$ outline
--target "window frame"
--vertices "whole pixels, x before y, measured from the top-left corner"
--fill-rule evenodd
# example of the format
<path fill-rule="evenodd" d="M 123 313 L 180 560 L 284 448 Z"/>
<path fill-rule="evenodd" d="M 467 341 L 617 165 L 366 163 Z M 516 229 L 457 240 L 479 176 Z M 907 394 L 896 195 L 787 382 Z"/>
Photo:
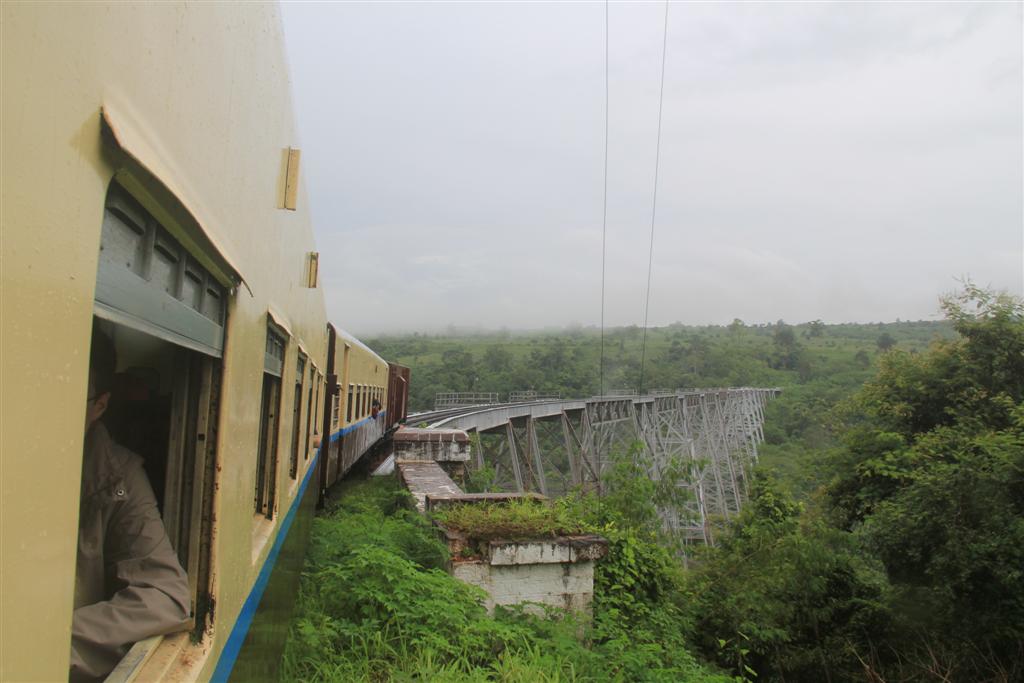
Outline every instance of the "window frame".
<path fill-rule="evenodd" d="M 301 440 L 301 433 L 300 428 L 302 424 L 303 408 L 302 402 L 306 369 L 308 365 L 308 356 L 298 350 L 296 361 L 295 376 L 293 384 L 292 431 L 290 442 L 289 467 L 289 475 L 292 480 L 296 479 L 298 474 L 299 452 L 299 447 Z M 307 448 L 308 446 L 308 430 L 307 432 Z"/>
<path fill-rule="evenodd" d="M 313 404 L 314 388 L 316 384 L 316 378 L 317 372 L 315 366 L 309 362 L 309 377 L 308 396 L 306 410 L 306 421 L 304 445 L 303 451 L 304 455 L 303 460 L 308 461 L 309 457 L 310 445 L 313 428 L 314 402 Z"/>
<path fill-rule="evenodd" d="M 220 258 L 181 238 L 183 230 L 165 204 L 152 197 L 145 203 L 122 183 L 120 173 L 109 183 L 104 200 L 93 307 L 94 320 L 110 326 L 121 357 L 137 343 L 138 334 L 162 346 L 168 365 L 154 368 L 166 383 L 157 395 L 168 396 L 166 451 L 163 456 L 159 504 L 162 525 L 188 579 L 191 617 L 186 629 L 195 642 L 203 641 L 214 624 L 214 498 L 219 478 L 218 455 L 226 330 L 231 317 L 235 292 L 209 269 L 209 263 Z M 118 238 L 110 232 L 115 222 L 135 233 L 133 262 L 118 262 L 116 253 L 104 251 Z M 163 636 L 135 644 L 143 648 L 155 648 Z M 117 329 L 131 330 L 126 346 L 119 342 Z M 158 261 L 165 266 L 155 278 L 154 268 Z M 117 666 L 130 664 L 126 655 Z"/>
<path fill-rule="evenodd" d="M 268 315 L 266 347 L 262 383 L 260 418 L 260 435 L 258 448 L 254 497 L 255 515 L 265 517 L 268 521 L 274 518 L 277 501 L 277 478 L 279 466 L 279 450 L 281 415 L 284 406 L 283 391 L 284 358 L 287 357 L 288 334 L 270 321 Z M 281 348 L 280 359 L 275 351 Z"/>

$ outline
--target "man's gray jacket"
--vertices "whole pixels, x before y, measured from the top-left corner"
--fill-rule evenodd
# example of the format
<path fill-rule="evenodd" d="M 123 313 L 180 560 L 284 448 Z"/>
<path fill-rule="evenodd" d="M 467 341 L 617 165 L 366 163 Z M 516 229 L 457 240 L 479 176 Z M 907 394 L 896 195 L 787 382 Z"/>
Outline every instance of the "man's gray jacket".
<path fill-rule="evenodd" d="M 72 626 L 71 680 L 84 680 L 104 676 L 117 664 L 134 642 L 153 636 L 182 630 L 187 626 L 190 610 L 190 594 L 188 581 L 168 538 L 140 457 L 112 441 L 104 425 L 96 421 L 86 435 L 82 475 L 74 614 Z"/>

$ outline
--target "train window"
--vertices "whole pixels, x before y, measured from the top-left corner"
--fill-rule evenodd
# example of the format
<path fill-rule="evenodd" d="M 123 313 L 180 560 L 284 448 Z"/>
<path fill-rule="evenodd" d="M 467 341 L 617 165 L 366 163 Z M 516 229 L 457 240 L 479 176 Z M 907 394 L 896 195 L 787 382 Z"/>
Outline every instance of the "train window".
<path fill-rule="evenodd" d="M 314 407 L 313 401 L 316 372 L 311 363 L 309 369 L 309 383 L 307 392 L 308 394 L 306 410 L 305 436 L 304 443 L 304 460 L 308 460 L 309 455 L 310 441 L 313 423 Z"/>
<path fill-rule="evenodd" d="M 347 422 L 350 423 L 353 421 L 354 401 L 354 387 L 353 383 L 348 385 L 347 402 Z"/>
<path fill-rule="evenodd" d="M 289 466 L 289 473 L 291 478 L 296 478 L 298 469 L 300 439 L 301 433 L 300 428 L 301 424 L 303 391 L 306 366 L 306 355 L 299 353 L 296 370 L 293 401 L 291 447 Z"/>
<path fill-rule="evenodd" d="M 319 434 L 320 423 L 321 415 L 319 406 L 321 390 L 323 383 L 323 378 L 319 371 L 317 371 L 315 386 L 316 388 L 315 406 L 314 413 L 314 434 Z"/>
<path fill-rule="evenodd" d="M 217 466 L 217 435 L 227 291 L 161 223 L 120 186 L 112 182 L 105 203 L 98 262 L 94 307 L 97 327 L 113 341 L 118 363 L 109 406 L 102 419 L 113 440 L 141 456 L 169 540 L 188 579 L 195 639 L 201 639 L 212 621 L 212 553 L 213 499 Z M 205 289 L 212 289 L 219 298 L 215 316 L 201 315 Z"/>
<path fill-rule="evenodd" d="M 272 326 L 268 324 L 263 381 L 260 420 L 260 433 L 257 457 L 257 467 L 255 489 L 255 511 L 269 519 L 273 518 L 276 499 L 276 477 L 278 461 L 277 443 L 279 434 L 281 391 L 281 376 L 283 368 L 285 337 Z"/>
<path fill-rule="evenodd" d="M 104 321 L 97 324 L 113 340 L 118 362 L 109 407 L 102 420 L 113 440 L 141 457 L 169 540 L 187 577 L 194 635 L 200 639 L 212 619 L 211 574 L 212 504 L 216 470 L 217 417 L 219 404 L 221 366 L 218 360 L 156 338 L 131 328 Z"/>
<path fill-rule="evenodd" d="M 340 395 L 335 394 L 333 398 L 332 413 L 332 430 L 338 426 L 340 418 Z"/>

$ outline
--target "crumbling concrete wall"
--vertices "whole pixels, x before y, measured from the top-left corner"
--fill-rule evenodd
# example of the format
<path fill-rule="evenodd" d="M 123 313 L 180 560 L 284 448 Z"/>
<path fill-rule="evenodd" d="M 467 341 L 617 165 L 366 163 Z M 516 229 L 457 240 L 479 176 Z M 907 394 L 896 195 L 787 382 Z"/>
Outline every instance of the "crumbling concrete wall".
<path fill-rule="evenodd" d="M 527 603 L 553 606 L 589 615 L 593 596 L 594 563 L 608 552 L 606 539 L 595 536 L 578 536 L 552 539 L 525 541 L 492 541 L 482 548 L 479 557 L 463 558 L 453 553 L 452 574 L 459 579 L 483 589 L 487 594 L 486 606 L 489 612 L 497 605 L 513 605 Z M 462 540 L 450 538 L 450 545 L 461 546 Z"/>
<path fill-rule="evenodd" d="M 525 603 L 553 606 L 589 615 L 593 596 L 594 563 L 607 553 L 607 540 L 597 536 L 581 536 L 519 540 L 474 541 L 469 535 L 444 530 L 452 557 L 451 572 L 456 578 L 483 589 L 487 595 L 485 605 L 490 612 L 497 605 L 508 606 Z M 466 505 L 501 502 L 516 498 L 544 498 L 538 494 L 506 493 L 464 494 L 456 481 L 462 481 L 463 464 L 470 459 L 470 441 L 465 431 L 401 428 L 393 436 L 395 465 L 403 484 L 412 492 L 421 513 L 447 505 Z"/>

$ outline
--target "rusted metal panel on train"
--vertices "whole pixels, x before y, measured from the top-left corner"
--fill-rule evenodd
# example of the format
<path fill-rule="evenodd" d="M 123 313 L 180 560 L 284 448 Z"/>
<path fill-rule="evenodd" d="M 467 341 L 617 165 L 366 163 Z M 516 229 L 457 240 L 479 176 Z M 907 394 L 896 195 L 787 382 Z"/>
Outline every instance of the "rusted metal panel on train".
<path fill-rule="evenodd" d="M 389 363 L 388 401 L 387 406 L 390 424 L 394 425 L 404 422 L 407 417 L 407 411 L 409 383 L 411 373 L 409 368 L 395 363 Z"/>

